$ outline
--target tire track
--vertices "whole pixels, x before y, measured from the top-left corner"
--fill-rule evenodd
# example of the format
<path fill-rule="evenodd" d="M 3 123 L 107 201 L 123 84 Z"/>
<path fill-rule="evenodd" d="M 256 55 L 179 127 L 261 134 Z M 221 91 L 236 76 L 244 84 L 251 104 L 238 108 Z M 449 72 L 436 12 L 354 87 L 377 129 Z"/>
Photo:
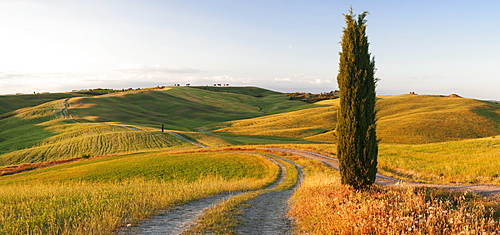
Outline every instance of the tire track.
<path fill-rule="evenodd" d="M 208 146 L 201 144 L 197 142 L 192 141 L 184 137 L 177 133 L 173 132 L 166 132 L 177 138 L 183 141 L 188 142 L 194 145 L 198 146 L 202 148 L 208 148 Z"/>
<path fill-rule="evenodd" d="M 179 206 L 169 210 L 160 211 L 158 215 L 156 215 L 137 226 L 122 227 L 115 233 L 121 235 L 144 234 L 181 234 L 191 227 L 195 225 L 196 220 L 202 215 L 204 211 L 211 208 L 224 201 L 229 199 L 234 196 L 253 191 L 242 191 L 244 192 L 224 193 L 209 197 L 196 200 L 190 203 Z M 265 188 L 265 190 L 271 190 L 283 182 L 286 176 L 286 168 L 280 163 L 268 156 L 262 154 L 261 155 L 280 167 L 280 174 L 277 180 Z M 281 233 L 272 233 L 275 234 L 283 234 Z"/>
<path fill-rule="evenodd" d="M 302 180 L 303 175 L 302 166 L 283 158 L 274 155 L 266 154 L 267 156 L 278 158 L 294 165 L 297 169 L 299 174 L 298 181 L 292 189 L 277 191 L 270 191 L 248 201 L 249 207 L 245 208 L 242 215 L 240 217 L 242 220 L 242 225 L 236 229 L 237 234 L 292 234 L 293 230 L 292 221 L 287 215 L 288 209 L 288 201 L 291 196 Z"/>
<path fill-rule="evenodd" d="M 240 194 L 241 192 L 237 193 L 226 193 L 200 199 L 184 205 L 176 207 L 170 210 L 161 211 L 156 215 L 137 226 L 133 227 L 123 227 L 115 234 L 122 235 L 151 234 L 180 234 L 194 223 L 198 217 L 202 215 L 204 210 L 208 209 L 228 199 L 233 196 Z"/>
<path fill-rule="evenodd" d="M 62 115 L 67 119 L 72 121 L 73 122 L 77 123 L 78 121 L 72 118 L 69 114 L 68 109 L 70 107 L 69 100 L 72 98 L 68 98 L 64 100 L 64 106 L 65 106 L 61 111 Z"/>

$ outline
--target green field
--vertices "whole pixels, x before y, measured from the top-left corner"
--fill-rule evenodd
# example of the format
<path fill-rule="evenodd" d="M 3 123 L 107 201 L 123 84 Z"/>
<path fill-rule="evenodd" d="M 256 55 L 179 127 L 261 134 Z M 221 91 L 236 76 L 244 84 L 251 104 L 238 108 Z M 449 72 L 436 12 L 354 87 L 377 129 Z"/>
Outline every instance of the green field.
<path fill-rule="evenodd" d="M 42 94 L 10 95 L 0 96 L 0 119 L 1 119 L 16 110 L 27 107 L 31 107 L 52 101 L 67 98 L 86 96 L 84 94 L 74 93 L 53 93 L 51 94 Z"/>
<path fill-rule="evenodd" d="M 167 129 L 188 131 L 198 127 L 221 122 L 260 116 L 293 107 L 302 106 L 304 102 L 288 100 L 285 94 L 273 92 L 259 92 L 263 97 L 256 97 L 243 94 L 211 91 L 186 87 L 175 87 L 162 90 L 154 90 L 120 93 L 87 98 L 79 98 L 71 99 L 69 113 L 80 122 L 102 122 L 109 123 L 118 122 L 128 125 L 134 125 L 159 129 L 162 123 Z M 245 88 L 237 88 L 244 90 Z"/>
<path fill-rule="evenodd" d="M 132 151 L 173 147 L 191 146 L 170 135 L 158 132 L 144 131 L 139 131 L 121 126 L 92 123 L 75 123 L 65 118 L 61 113 L 64 106 L 63 100 L 56 100 L 36 106 L 17 110 L 15 115 L 0 121 L 0 165 L 9 165 L 75 158 L 87 154 L 92 156 L 116 153 L 124 153 Z"/>
<path fill-rule="evenodd" d="M 186 153 L 168 153 L 164 151 L 95 158 L 74 162 L 0 178 L 0 203 L 3 207 L 0 213 L 0 234 L 19 234 L 29 230 L 36 234 L 56 234 L 60 233 L 95 234 L 108 233 L 124 224 L 137 222 L 157 211 L 203 197 L 224 192 L 248 190 L 262 188 L 275 180 L 278 174 L 278 167 L 268 160 L 257 154 L 211 153 L 204 152 Z"/>

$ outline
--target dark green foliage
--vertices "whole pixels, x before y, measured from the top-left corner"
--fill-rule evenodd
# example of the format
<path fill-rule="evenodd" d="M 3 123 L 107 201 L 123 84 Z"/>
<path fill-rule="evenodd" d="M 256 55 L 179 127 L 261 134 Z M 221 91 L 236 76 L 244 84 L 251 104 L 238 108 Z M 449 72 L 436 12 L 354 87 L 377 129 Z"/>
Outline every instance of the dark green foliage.
<path fill-rule="evenodd" d="M 332 92 L 317 94 L 298 92 L 286 94 L 288 95 L 290 100 L 299 100 L 304 101 L 310 103 L 314 103 L 323 100 L 327 100 L 334 99 L 338 98 L 338 91 L 330 91 Z"/>
<path fill-rule="evenodd" d="M 375 180 L 377 169 L 377 161 L 378 149 L 376 137 L 375 110 L 375 92 L 376 80 L 374 77 L 374 61 L 369 52 L 369 45 L 366 33 L 366 27 L 364 19 L 368 13 L 366 12 L 358 16 L 357 20 L 354 19 L 355 16 L 351 8 L 349 15 L 344 15 L 346 20 L 346 26 L 343 31 L 342 43 L 342 52 L 340 53 L 339 72 L 337 79 L 340 92 L 340 108 L 338 114 L 337 134 L 338 140 L 338 147 L 337 152 L 339 161 L 342 184 L 350 185 L 356 189 L 361 189 L 369 186 L 373 184 Z"/>
<path fill-rule="evenodd" d="M 82 154 L 81 158 L 86 159 L 90 158 L 92 156 L 89 154 Z"/>

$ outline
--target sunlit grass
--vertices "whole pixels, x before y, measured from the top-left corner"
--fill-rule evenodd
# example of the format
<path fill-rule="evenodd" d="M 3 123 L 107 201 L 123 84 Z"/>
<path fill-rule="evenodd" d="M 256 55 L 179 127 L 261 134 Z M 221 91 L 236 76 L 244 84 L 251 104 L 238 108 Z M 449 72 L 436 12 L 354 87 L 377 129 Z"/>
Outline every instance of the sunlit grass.
<path fill-rule="evenodd" d="M 8 165 L 66 159 L 80 157 L 85 154 L 93 156 L 115 153 L 123 153 L 140 150 L 190 146 L 191 145 L 165 133 L 150 131 L 139 131 L 121 126 L 98 124 L 90 124 L 74 123 L 66 119 L 61 113 L 65 106 L 62 99 L 37 106 L 18 110 L 16 115 L 0 121 L 0 165 Z"/>
<path fill-rule="evenodd" d="M 217 136 L 210 134 L 212 133 L 192 132 L 182 132 L 182 134 L 198 142 L 207 146 L 214 147 L 222 147 L 229 146 L 232 144 L 227 141 Z"/>
<path fill-rule="evenodd" d="M 121 156 L 107 157 L 79 161 L 10 176 L 1 177 L 0 194 L 0 204 L 4 207 L 0 211 L 0 234 L 106 234 L 127 223 L 135 224 L 159 210 L 200 198 L 224 192 L 255 190 L 268 185 L 276 179 L 279 169 L 275 164 L 258 155 L 252 154 L 216 153 L 216 152 L 173 154 L 157 152 Z"/>
<path fill-rule="evenodd" d="M 124 124 L 160 128 L 163 123 L 166 129 L 189 131 L 195 128 L 215 123 L 252 117 L 261 116 L 271 112 L 302 105 L 304 102 L 288 100 L 285 94 L 275 94 L 260 98 L 242 94 L 212 91 L 185 87 L 176 87 L 167 89 L 114 94 L 85 98 L 70 99 L 70 114 L 82 122 L 119 122 Z"/>
<path fill-rule="evenodd" d="M 220 176 L 226 179 L 257 178 L 265 177 L 270 172 L 277 172 L 277 167 L 265 161 L 261 157 L 250 154 L 236 154 L 228 152 L 184 153 L 168 153 L 160 152 L 151 152 L 103 157 L 63 164 L 55 166 L 8 176 L 1 177 L 0 185 L 7 184 L 33 182 L 87 181 L 98 182 L 110 182 L 119 181 L 136 178 L 142 178 L 166 181 L 182 180 L 190 182 L 207 175 Z"/>
<path fill-rule="evenodd" d="M 378 118 L 377 125 L 377 137 L 384 143 L 419 144 L 495 136 L 500 134 L 500 114 L 499 107 L 493 103 L 479 101 L 471 99 L 435 96 L 407 95 L 389 97 L 383 97 L 377 101 Z M 314 104 L 323 106 L 285 113 L 229 122 L 222 126 L 216 131 L 229 132 L 242 135 L 260 135 L 303 138 L 307 140 L 335 142 L 336 111 L 338 106 L 338 100 L 324 100 Z"/>
<path fill-rule="evenodd" d="M 229 132 L 240 135 L 262 135 L 286 137 L 302 138 L 315 135 L 335 128 L 336 119 L 335 106 L 329 106 L 327 107 L 317 107 L 291 112 L 266 116 L 257 118 L 234 121 L 229 123 L 229 127 L 219 129 L 216 131 L 225 132 Z"/>
<path fill-rule="evenodd" d="M 296 233 L 301 234 L 463 234 L 495 234 L 500 231 L 500 224 L 498 216 L 500 209 L 498 203 L 488 201 L 474 194 L 468 193 L 436 190 L 427 188 L 399 188 L 375 187 L 366 191 L 356 191 L 340 184 L 339 174 L 324 173 L 308 174 L 302 185 L 292 197 L 290 215 L 294 219 L 296 227 Z M 496 218 L 493 216 L 496 210 Z"/>
<path fill-rule="evenodd" d="M 419 181 L 439 183 L 469 183 L 500 184 L 500 138 L 489 137 L 480 139 L 456 141 L 441 143 L 418 145 L 380 145 L 379 167 L 379 171 L 385 174 L 413 181 Z"/>
<path fill-rule="evenodd" d="M 204 177 L 189 183 L 181 181 L 167 182 L 142 180 L 138 179 L 112 183 L 68 182 L 64 183 L 31 183 L 20 185 L 0 186 L 0 203 L 3 207 L 0 211 L 0 234 L 108 234 L 118 227 L 129 223 L 134 224 L 158 210 L 165 209 L 181 203 L 186 203 L 195 199 L 228 191 L 240 191 L 259 187 L 266 183 L 263 179 L 259 180 L 249 179 L 227 180 L 214 176 Z"/>
<path fill-rule="evenodd" d="M 14 95 L 0 95 L 0 116 L 7 113 L 23 108 L 36 106 L 45 103 L 56 100 L 67 98 L 86 96 L 85 94 L 71 93 L 63 93 L 41 94 L 36 94 Z"/>

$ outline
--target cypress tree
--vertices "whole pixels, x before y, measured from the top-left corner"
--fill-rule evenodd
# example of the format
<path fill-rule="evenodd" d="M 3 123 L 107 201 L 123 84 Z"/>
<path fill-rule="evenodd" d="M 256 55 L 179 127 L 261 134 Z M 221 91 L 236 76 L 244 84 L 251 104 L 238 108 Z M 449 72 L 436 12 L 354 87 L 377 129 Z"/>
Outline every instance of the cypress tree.
<path fill-rule="evenodd" d="M 349 14 L 345 14 L 346 25 L 343 29 L 343 34 L 341 43 L 342 49 L 340 53 L 339 70 L 337 78 L 339 90 L 340 106 L 338 113 L 337 135 L 338 141 L 337 156 L 339 160 L 339 165 L 342 184 L 349 185 L 356 189 L 362 189 L 368 187 L 374 183 L 377 171 L 377 165 L 378 145 L 376 137 L 375 108 L 375 88 L 377 79 L 374 77 L 375 71 L 375 65 L 374 60 L 369 52 L 369 44 L 366 32 L 365 18 L 368 12 L 364 12 L 356 17 L 351 7 Z"/>

